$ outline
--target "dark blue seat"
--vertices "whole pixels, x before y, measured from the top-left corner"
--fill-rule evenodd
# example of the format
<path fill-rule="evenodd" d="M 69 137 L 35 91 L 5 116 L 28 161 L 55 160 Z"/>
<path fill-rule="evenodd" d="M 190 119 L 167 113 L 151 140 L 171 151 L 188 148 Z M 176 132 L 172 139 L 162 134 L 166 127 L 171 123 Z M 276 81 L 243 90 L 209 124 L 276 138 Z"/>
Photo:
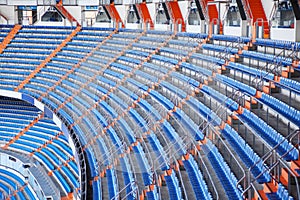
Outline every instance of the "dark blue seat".
<path fill-rule="evenodd" d="M 224 129 L 222 130 L 222 134 L 228 142 L 233 149 L 234 149 L 237 154 L 247 167 L 248 168 L 252 167 L 251 171 L 253 175 L 257 180 L 260 183 L 265 183 L 270 181 L 271 180 L 271 176 L 268 172 L 268 168 L 263 164 L 261 159 L 237 132 L 227 124 L 226 124 Z"/>
<path fill-rule="evenodd" d="M 176 200 L 180 200 L 182 199 L 181 190 L 178 179 L 177 178 L 174 171 L 172 169 L 172 171 L 171 175 L 165 175 L 164 177 L 168 188 L 169 198 L 172 199 Z"/>
<path fill-rule="evenodd" d="M 297 160 L 299 152 L 298 151 L 293 145 L 288 142 L 286 138 L 285 138 L 265 122 L 254 114 L 246 109 L 245 108 L 243 112 L 240 116 L 240 118 L 259 134 L 271 147 L 279 146 L 276 149 L 276 153 L 277 151 L 280 156 L 286 155 L 282 159 L 289 160 Z"/>
<path fill-rule="evenodd" d="M 196 162 L 192 156 L 191 157 L 190 155 L 188 160 L 183 160 L 184 167 L 186 170 L 188 174 L 189 178 L 189 180 L 193 188 L 194 193 L 197 199 L 212 199 L 212 198 L 208 190 L 208 188 L 205 182 Z"/>

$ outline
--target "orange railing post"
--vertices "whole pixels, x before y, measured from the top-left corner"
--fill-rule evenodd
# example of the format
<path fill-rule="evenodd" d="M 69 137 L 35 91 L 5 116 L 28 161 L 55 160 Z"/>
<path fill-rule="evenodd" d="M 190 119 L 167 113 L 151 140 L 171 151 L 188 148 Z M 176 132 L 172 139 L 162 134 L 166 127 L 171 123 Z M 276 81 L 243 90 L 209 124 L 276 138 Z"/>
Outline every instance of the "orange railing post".
<path fill-rule="evenodd" d="M 38 66 L 36 68 L 33 72 L 20 83 L 14 91 L 18 91 L 24 87 L 24 85 L 28 83 L 42 68 L 46 66 L 49 61 L 51 61 L 52 58 L 56 56 L 56 55 L 68 42 L 72 40 L 72 39 L 81 29 L 81 27 L 79 26 L 74 30 L 73 30 L 71 34 L 53 51 L 49 56 L 47 56 L 45 60 L 41 62 L 42 63 Z"/>
<path fill-rule="evenodd" d="M 3 51 L 15 36 L 21 28 L 21 25 L 15 25 L 8 34 L 3 40 L 1 44 L 0 45 L 0 55 Z"/>

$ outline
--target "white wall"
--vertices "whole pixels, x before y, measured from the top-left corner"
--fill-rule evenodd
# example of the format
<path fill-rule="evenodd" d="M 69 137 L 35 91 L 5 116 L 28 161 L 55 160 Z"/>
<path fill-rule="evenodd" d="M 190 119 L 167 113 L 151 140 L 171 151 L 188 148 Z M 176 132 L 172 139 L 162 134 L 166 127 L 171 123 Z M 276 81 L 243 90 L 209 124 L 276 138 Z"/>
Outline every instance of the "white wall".
<path fill-rule="evenodd" d="M 271 39 L 280 40 L 295 41 L 295 31 L 294 29 L 278 28 L 272 28 L 271 26 L 270 37 Z"/>
<path fill-rule="evenodd" d="M 82 18 L 81 13 L 81 7 L 79 6 L 64 6 L 64 7 L 76 20 L 80 23 Z"/>
<path fill-rule="evenodd" d="M 16 15 L 16 14 L 14 10 L 14 6 L 0 6 L 0 12 L 7 18 L 10 23 L 10 24 L 14 24 L 15 22 L 15 18 L 18 18 L 14 16 Z"/>
<path fill-rule="evenodd" d="M 149 12 L 150 15 L 153 22 L 154 24 L 155 22 L 155 17 L 156 15 L 155 4 L 153 3 L 149 4 L 147 4 L 147 5 Z"/>
<path fill-rule="evenodd" d="M 189 1 L 178 1 L 178 2 L 182 15 L 183 18 L 185 23 L 186 23 L 188 17 L 188 13 Z"/>
<path fill-rule="evenodd" d="M 224 35 L 231 35 L 238 36 L 242 36 L 242 28 L 240 27 L 224 26 L 223 27 Z"/>
<path fill-rule="evenodd" d="M 7 0 L 7 4 L 10 5 L 33 5 L 33 6 L 37 5 L 37 1 L 35 0 Z"/>
<path fill-rule="evenodd" d="M 110 23 L 99 23 L 97 22 L 93 24 L 93 27 L 100 27 L 111 28 L 112 26 L 112 24 Z"/>
<path fill-rule="evenodd" d="M 99 0 L 77 0 L 78 5 L 89 5 L 94 6 L 92 5 L 97 6 L 99 5 Z"/>
<path fill-rule="evenodd" d="M 264 8 L 267 19 L 269 20 L 270 15 L 274 4 L 273 5 L 273 1 L 267 0 L 261 0 L 262 4 Z"/>
<path fill-rule="evenodd" d="M 127 6 L 123 5 L 115 5 L 116 9 L 117 10 L 122 21 L 124 24 L 127 15 L 126 12 Z"/>

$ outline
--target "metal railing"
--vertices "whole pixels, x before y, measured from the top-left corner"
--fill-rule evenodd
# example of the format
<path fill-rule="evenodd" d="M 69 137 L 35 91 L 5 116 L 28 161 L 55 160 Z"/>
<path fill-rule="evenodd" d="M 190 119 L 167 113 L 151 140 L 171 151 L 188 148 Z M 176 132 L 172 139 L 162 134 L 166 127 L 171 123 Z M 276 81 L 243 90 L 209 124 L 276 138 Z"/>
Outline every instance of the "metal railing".
<path fill-rule="evenodd" d="M 259 163 L 261 162 L 264 164 L 268 162 L 270 167 L 268 167 L 265 164 L 265 168 L 258 176 L 251 180 L 249 175 L 248 183 L 252 183 L 246 188 L 245 188 L 242 194 L 244 194 L 248 193 L 248 198 L 252 198 L 252 194 L 250 190 L 254 188 L 252 188 L 254 182 L 261 176 L 265 173 L 269 172 L 273 180 L 277 182 L 281 180 L 278 180 L 280 174 L 276 174 L 278 170 L 282 169 L 283 168 L 279 166 L 281 165 L 285 166 L 284 167 L 293 178 L 296 184 L 297 199 L 300 199 L 300 187 L 298 182 L 298 178 L 294 171 L 291 170 L 290 167 L 284 159 L 285 156 L 295 148 L 292 148 L 285 152 L 282 156 L 278 156 L 276 152 L 276 149 L 284 142 L 285 142 L 288 138 L 291 143 L 295 137 L 297 139 L 296 144 L 299 144 L 300 140 L 300 129 L 298 129 L 293 132 L 284 138 L 277 144 L 272 148 L 265 154 L 255 163 L 250 167 L 248 173 L 250 173 L 253 168 Z M 290 180 L 288 180 L 288 184 L 290 184 Z M 272 171 L 276 172 L 272 174 L 271 171 Z M 275 159 L 274 161 L 272 160 Z"/>

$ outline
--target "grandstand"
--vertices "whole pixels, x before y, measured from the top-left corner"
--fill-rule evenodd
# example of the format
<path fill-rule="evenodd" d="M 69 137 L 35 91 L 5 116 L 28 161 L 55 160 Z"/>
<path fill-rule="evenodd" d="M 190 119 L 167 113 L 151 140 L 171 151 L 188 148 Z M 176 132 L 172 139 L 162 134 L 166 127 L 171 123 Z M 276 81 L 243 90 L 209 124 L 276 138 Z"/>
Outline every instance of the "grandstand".
<path fill-rule="evenodd" d="M 204 199 L 269 199 L 300 200 L 300 159 L 299 155 L 300 133 L 300 1 L 294 0 L 169 0 L 99 0 L 0 0 L 0 200 L 47 199 L 60 200 L 79 199 L 137 199 L 142 200 L 189 199 L 193 200 Z"/>

